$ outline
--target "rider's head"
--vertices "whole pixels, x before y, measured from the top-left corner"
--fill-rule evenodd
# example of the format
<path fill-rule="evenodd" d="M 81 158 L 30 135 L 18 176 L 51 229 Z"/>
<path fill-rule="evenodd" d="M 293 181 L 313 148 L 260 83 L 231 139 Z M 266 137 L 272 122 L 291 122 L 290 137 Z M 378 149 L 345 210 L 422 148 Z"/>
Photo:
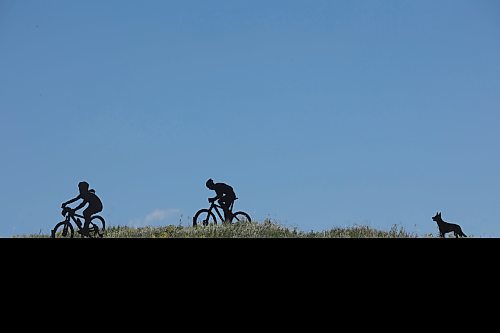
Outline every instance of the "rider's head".
<path fill-rule="evenodd" d="M 80 193 L 85 193 L 89 191 L 89 184 L 87 182 L 83 181 L 79 183 L 78 186 Z"/>
<path fill-rule="evenodd" d="M 211 179 L 208 179 L 206 183 L 206 187 L 210 189 L 213 189 L 214 185 L 214 181 L 210 178 Z"/>

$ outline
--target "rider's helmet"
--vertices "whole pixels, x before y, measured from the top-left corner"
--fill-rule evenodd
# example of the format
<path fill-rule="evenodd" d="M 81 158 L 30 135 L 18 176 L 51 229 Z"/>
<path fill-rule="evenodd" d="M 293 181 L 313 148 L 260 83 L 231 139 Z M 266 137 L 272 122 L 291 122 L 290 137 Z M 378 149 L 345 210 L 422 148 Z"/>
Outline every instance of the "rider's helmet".
<path fill-rule="evenodd" d="M 214 182 L 213 179 L 209 178 L 211 179 L 208 179 L 206 183 L 206 187 L 210 189 L 214 186 Z"/>
<path fill-rule="evenodd" d="M 88 191 L 89 187 L 89 183 L 85 182 L 87 181 L 83 181 L 78 184 L 78 186 L 80 191 Z"/>

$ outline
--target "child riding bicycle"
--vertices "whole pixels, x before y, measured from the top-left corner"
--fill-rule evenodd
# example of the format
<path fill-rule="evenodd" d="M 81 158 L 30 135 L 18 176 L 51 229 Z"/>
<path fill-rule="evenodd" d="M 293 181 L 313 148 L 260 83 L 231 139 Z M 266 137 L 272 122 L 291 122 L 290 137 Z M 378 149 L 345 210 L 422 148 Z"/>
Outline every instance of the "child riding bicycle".
<path fill-rule="evenodd" d="M 76 197 L 62 204 L 62 208 L 66 208 L 67 205 L 72 203 L 78 200 L 84 200 L 78 206 L 73 209 L 69 208 L 74 212 L 84 207 L 88 202 L 88 206 L 83 212 L 84 219 L 85 219 L 83 227 L 79 232 L 83 235 L 88 235 L 91 216 L 102 211 L 103 207 L 102 203 L 98 196 L 95 194 L 95 190 L 89 188 L 89 183 L 83 181 L 78 184 L 79 192 L 80 194 Z"/>

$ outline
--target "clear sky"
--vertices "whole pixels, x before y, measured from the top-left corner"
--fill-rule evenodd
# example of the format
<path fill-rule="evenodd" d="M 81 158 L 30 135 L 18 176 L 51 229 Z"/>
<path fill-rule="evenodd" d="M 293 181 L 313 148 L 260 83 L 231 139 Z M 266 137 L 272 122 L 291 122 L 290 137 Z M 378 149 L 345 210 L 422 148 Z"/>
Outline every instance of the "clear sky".
<path fill-rule="evenodd" d="M 439 210 L 446 221 L 460 224 L 465 233 L 480 237 L 500 237 L 500 0 L 175 0 L 84 0 L 0 0 L 0 222 L 0 237 L 48 231 L 61 219 L 60 204 L 78 194 L 77 183 L 86 179 L 105 203 L 102 214 L 110 225 L 189 225 L 196 210 L 209 206 L 206 198 L 215 195 L 204 186 L 208 178 L 233 185 L 239 199 L 234 206 L 261 222 L 265 218 L 306 231 L 361 224 L 387 230 L 396 224 L 411 232 L 437 234 L 437 226 L 430 218 Z"/>

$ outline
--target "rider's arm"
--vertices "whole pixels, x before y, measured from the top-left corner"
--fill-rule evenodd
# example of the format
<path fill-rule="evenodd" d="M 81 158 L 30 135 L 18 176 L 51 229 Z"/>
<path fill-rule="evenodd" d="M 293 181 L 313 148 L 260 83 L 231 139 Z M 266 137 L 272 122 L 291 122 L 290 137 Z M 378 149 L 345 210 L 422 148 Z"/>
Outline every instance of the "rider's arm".
<path fill-rule="evenodd" d="M 66 207 L 65 206 L 74 202 L 80 199 L 81 198 L 80 195 L 62 204 L 62 207 Z"/>
<path fill-rule="evenodd" d="M 82 203 L 81 203 L 76 207 L 72 210 L 76 211 L 84 207 L 87 203 L 87 201 L 85 200 L 83 200 Z"/>
<path fill-rule="evenodd" d="M 217 195 L 215 197 L 209 198 L 209 201 L 215 201 L 221 198 L 222 197 L 222 193 L 216 192 Z"/>

